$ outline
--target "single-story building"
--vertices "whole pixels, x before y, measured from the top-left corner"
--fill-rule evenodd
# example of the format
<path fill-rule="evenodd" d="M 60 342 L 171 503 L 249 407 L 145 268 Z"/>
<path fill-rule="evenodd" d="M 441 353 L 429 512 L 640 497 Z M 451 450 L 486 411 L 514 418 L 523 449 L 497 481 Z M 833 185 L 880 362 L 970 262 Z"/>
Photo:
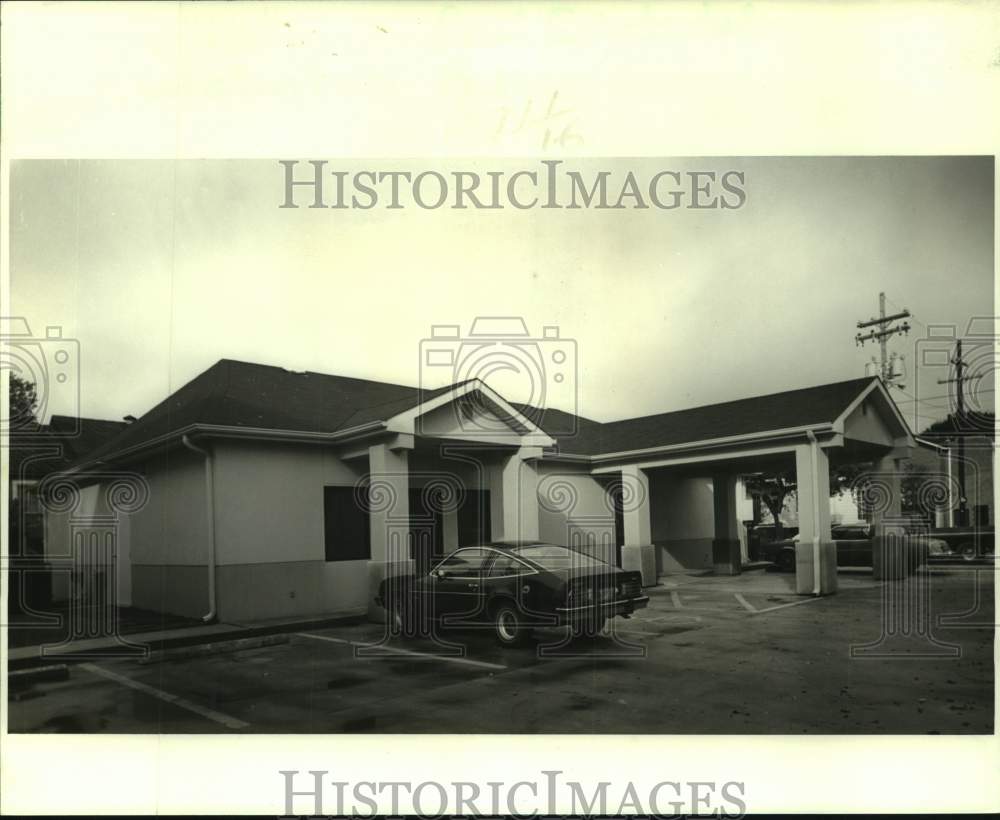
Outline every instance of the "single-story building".
<path fill-rule="evenodd" d="M 427 564 L 461 544 L 504 539 L 535 539 L 588 549 L 617 564 L 641 570 L 646 585 L 673 571 L 711 567 L 723 573 L 740 571 L 737 476 L 762 470 L 794 468 L 797 475 L 800 540 L 811 547 L 799 555 L 798 591 L 822 593 L 836 589 L 836 563 L 830 539 L 829 468 L 831 461 L 875 461 L 886 488 L 898 480 L 899 464 L 916 442 L 879 378 L 862 378 L 673 412 L 603 423 L 558 411 L 514 405 L 478 379 L 432 390 L 221 359 L 60 476 L 78 489 L 50 486 L 47 551 L 106 571 L 119 604 L 183 615 L 237 621 L 337 612 L 380 614 L 372 603 L 374 587 L 387 572 Z M 898 492 L 872 499 L 879 515 L 898 515 Z"/>

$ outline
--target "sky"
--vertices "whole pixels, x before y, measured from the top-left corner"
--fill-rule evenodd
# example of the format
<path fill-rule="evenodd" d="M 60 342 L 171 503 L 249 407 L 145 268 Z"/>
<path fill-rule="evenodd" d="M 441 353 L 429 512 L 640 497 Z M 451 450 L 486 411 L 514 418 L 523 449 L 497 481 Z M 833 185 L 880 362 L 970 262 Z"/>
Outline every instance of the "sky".
<path fill-rule="evenodd" d="M 928 335 L 942 325 L 966 334 L 971 318 L 994 315 L 993 160 L 987 157 L 823 158 L 598 159 L 566 161 L 586 175 L 603 170 L 646 178 L 661 170 L 743 171 L 746 204 L 734 210 L 624 210 L 282 209 L 284 170 L 276 160 L 17 161 L 11 169 L 11 314 L 26 319 L 35 338 L 53 325 L 79 344 L 80 364 L 68 381 L 45 391 L 43 413 L 73 413 L 102 418 L 138 416 L 222 357 L 405 384 L 441 384 L 447 369 L 420 366 L 433 325 L 459 325 L 465 335 L 476 317 L 522 317 L 532 339 L 555 325 L 561 339 L 534 347 L 545 357 L 557 346 L 577 361 L 558 385 L 542 365 L 546 403 L 601 421 L 638 416 L 863 376 L 877 346 L 855 345 L 856 323 L 877 314 L 879 291 L 887 293 L 890 313 L 906 306 L 912 313 L 910 334 L 890 341 L 890 349 L 904 355 L 905 391 L 893 391 L 901 410 L 917 431 L 947 412 L 946 366 L 923 362 L 926 348 L 950 350 L 951 341 Z M 540 169 L 535 160 L 349 160 L 326 158 L 330 169 L 478 170 Z M 993 347 L 976 359 L 984 378 L 972 387 L 982 409 L 992 409 Z M 497 371 L 487 380 L 511 400 L 526 400 L 524 374 Z"/>

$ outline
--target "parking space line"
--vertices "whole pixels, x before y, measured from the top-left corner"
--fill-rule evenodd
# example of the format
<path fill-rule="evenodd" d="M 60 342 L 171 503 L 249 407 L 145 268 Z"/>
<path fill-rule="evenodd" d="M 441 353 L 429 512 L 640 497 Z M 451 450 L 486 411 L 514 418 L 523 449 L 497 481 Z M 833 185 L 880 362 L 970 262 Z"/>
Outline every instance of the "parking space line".
<path fill-rule="evenodd" d="M 798 606 L 823 599 L 821 595 L 800 600 L 774 606 L 756 611 L 754 614 L 761 614 L 790 607 Z"/>
<path fill-rule="evenodd" d="M 479 661 L 463 657 L 438 655 L 395 647 L 379 646 L 379 651 L 393 654 L 404 655 L 422 659 L 438 660 L 485 668 L 507 670 L 508 666 L 483 661 Z M 295 633 L 300 637 L 326 641 L 360 647 L 375 647 L 378 645 L 325 636 L 303 633 Z"/>
<path fill-rule="evenodd" d="M 250 727 L 249 723 L 197 704 L 184 698 L 172 694 L 108 670 L 91 663 L 82 663 L 79 667 L 91 673 L 108 679 L 197 714 L 232 729 L 240 729 Z"/>
<path fill-rule="evenodd" d="M 675 589 L 670 592 L 671 601 L 675 609 L 681 609 L 682 606 L 679 594 Z"/>
<path fill-rule="evenodd" d="M 752 613 L 756 613 L 758 610 L 751 604 L 747 600 L 742 594 L 738 593 L 734 593 L 734 596 L 739 603 L 747 610 Z"/>

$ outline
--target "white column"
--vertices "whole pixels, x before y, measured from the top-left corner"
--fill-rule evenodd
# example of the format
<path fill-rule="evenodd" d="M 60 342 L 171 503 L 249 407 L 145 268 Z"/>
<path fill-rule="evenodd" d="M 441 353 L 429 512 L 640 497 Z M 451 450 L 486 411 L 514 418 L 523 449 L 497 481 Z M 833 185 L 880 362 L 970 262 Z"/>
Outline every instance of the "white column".
<path fill-rule="evenodd" d="M 641 571 L 643 586 L 656 585 L 656 560 L 651 538 L 649 479 L 646 472 L 635 465 L 627 465 L 622 468 L 622 502 L 624 533 L 624 542 L 622 548 L 622 569 Z"/>
<path fill-rule="evenodd" d="M 412 573 L 415 566 L 410 554 L 409 480 L 408 453 L 413 441 L 395 441 L 374 445 L 369 448 L 370 555 L 368 566 L 369 594 L 368 614 L 370 620 L 380 622 L 384 621 L 384 611 L 373 602 L 384 577 Z"/>
<path fill-rule="evenodd" d="M 538 476 L 536 464 L 542 453 L 539 447 L 521 447 L 516 453 L 502 458 L 490 471 L 492 537 L 496 540 L 535 540 L 539 538 L 538 493 Z"/>
<path fill-rule="evenodd" d="M 796 464 L 796 489 L 799 523 L 799 536 L 796 551 L 796 591 L 800 594 L 830 594 L 837 590 L 837 573 L 836 550 L 831 537 L 829 471 L 829 461 L 825 450 L 813 443 L 797 445 L 795 450 Z"/>

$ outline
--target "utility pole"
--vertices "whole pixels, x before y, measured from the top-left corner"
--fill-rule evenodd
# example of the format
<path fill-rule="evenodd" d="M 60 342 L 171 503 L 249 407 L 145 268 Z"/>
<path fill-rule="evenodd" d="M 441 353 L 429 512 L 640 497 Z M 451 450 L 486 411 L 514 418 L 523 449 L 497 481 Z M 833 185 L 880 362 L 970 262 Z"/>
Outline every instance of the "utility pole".
<path fill-rule="evenodd" d="M 965 451 L 964 432 L 961 428 L 965 420 L 964 391 L 963 382 L 967 379 L 964 375 L 965 365 L 962 354 L 962 339 L 957 339 L 956 344 L 956 351 L 954 357 L 950 360 L 955 368 L 955 377 L 950 379 L 938 380 L 937 384 L 955 384 L 957 392 L 956 414 L 953 418 L 958 447 L 958 475 L 959 493 L 958 526 L 968 526 L 968 520 L 965 466 Z"/>
<path fill-rule="evenodd" d="M 878 341 L 880 348 L 880 360 L 872 360 L 879 368 L 879 373 L 884 383 L 888 386 L 895 386 L 901 389 L 905 388 L 904 384 L 897 383 L 902 374 L 896 374 L 895 369 L 895 361 L 898 355 L 893 352 L 890 356 L 887 350 L 887 339 L 896 334 L 907 334 L 911 326 L 905 321 L 901 324 L 893 325 L 896 320 L 909 318 L 912 314 L 904 308 L 900 313 L 887 316 L 885 312 L 886 301 L 885 292 L 879 292 L 879 316 L 866 321 L 857 321 L 858 330 L 870 327 L 878 326 L 867 333 L 858 332 L 855 337 L 856 344 L 863 347 L 867 341 Z"/>

